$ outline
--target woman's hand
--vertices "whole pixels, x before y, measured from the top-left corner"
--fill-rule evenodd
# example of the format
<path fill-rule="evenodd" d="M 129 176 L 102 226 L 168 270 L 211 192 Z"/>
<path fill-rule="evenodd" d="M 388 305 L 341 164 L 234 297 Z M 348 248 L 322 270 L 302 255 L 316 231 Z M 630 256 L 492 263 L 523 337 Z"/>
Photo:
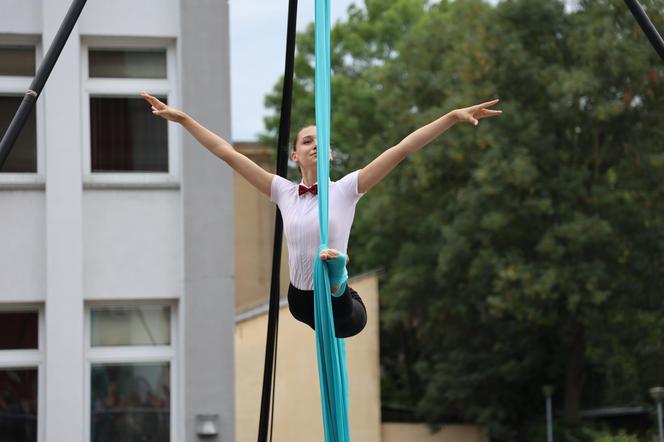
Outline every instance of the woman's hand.
<path fill-rule="evenodd" d="M 358 192 L 365 193 L 379 182 L 409 155 L 430 143 L 457 123 L 465 122 L 478 125 L 479 119 L 501 115 L 503 111 L 486 109 L 498 103 L 498 99 L 465 108 L 451 111 L 432 122 L 418 129 L 406 137 L 398 144 L 385 151 L 365 167 L 358 172 Z"/>
<path fill-rule="evenodd" d="M 165 119 L 169 121 L 180 123 L 185 118 L 185 113 L 167 105 L 162 102 L 155 97 L 151 96 L 146 92 L 141 92 L 141 95 L 151 106 L 152 113 Z"/>
<path fill-rule="evenodd" d="M 498 110 L 492 110 L 487 108 L 495 105 L 499 102 L 499 98 L 491 101 L 465 108 L 454 110 L 453 114 L 457 123 L 470 123 L 476 126 L 479 125 L 479 119 L 497 116 L 502 114 L 502 111 Z"/>

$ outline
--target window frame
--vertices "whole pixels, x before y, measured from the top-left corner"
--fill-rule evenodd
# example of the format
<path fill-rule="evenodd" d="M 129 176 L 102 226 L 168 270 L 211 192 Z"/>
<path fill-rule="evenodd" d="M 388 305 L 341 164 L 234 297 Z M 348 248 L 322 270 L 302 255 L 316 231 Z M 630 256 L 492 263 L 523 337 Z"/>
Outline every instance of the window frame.
<path fill-rule="evenodd" d="M 176 442 L 180 439 L 178 419 L 181 415 L 181 410 L 178 405 L 180 400 L 179 379 L 179 366 L 178 321 L 177 302 L 173 300 L 164 300 L 160 299 L 150 300 L 129 300 L 95 301 L 87 302 L 85 307 L 84 330 L 84 341 L 85 363 L 84 386 L 85 401 L 83 413 L 84 425 L 84 440 L 90 440 L 91 436 L 91 374 L 92 366 L 96 364 L 124 364 L 157 363 L 169 362 L 170 368 L 170 441 Z M 146 346 L 114 346 L 92 347 L 91 322 L 91 308 L 122 306 L 138 306 L 140 305 L 161 305 L 170 307 L 170 345 Z"/>
<path fill-rule="evenodd" d="M 35 104 L 36 132 L 36 150 L 37 168 L 36 172 L 24 172 L 0 173 L 0 188 L 7 187 L 34 187 L 41 188 L 45 187 L 44 162 L 45 158 L 44 109 L 43 100 L 37 99 Z M 24 76 L 8 76 L 0 75 L 0 95 L 14 95 L 23 98 L 29 88 L 34 77 Z M 35 51 L 35 75 L 43 56 L 42 49 L 39 36 L 27 35 L 20 35 L 16 36 L 0 36 L 0 46 L 22 46 L 33 47 Z"/>
<path fill-rule="evenodd" d="M 91 172 L 90 96 L 111 97 L 138 97 L 141 91 L 149 91 L 152 95 L 165 96 L 171 106 L 179 107 L 176 91 L 177 79 L 175 43 L 172 39 L 146 38 L 115 38 L 85 37 L 81 43 L 81 70 L 82 92 L 81 96 L 82 134 L 82 153 L 83 181 L 84 187 L 122 187 L 127 186 L 180 188 L 180 137 L 179 128 L 174 124 L 167 124 L 168 147 L 168 172 Z M 124 50 L 159 49 L 166 51 L 167 79 L 115 78 L 89 78 L 89 49 L 113 49 Z M 150 111 L 146 102 L 146 112 Z"/>
<path fill-rule="evenodd" d="M 44 308 L 43 304 L 26 304 L 4 303 L 0 305 L 0 313 L 15 312 L 37 312 L 38 316 L 38 349 L 8 350 L 0 350 L 0 370 L 15 369 L 37 369 L 37 399 L 38 403 L 37 412 L 37 438 L 38 442 L 45 441 L 45 436 L 44 431 L 46 406 L 45 401 L 46 397 L 45 392 L 45 323 Z"/>

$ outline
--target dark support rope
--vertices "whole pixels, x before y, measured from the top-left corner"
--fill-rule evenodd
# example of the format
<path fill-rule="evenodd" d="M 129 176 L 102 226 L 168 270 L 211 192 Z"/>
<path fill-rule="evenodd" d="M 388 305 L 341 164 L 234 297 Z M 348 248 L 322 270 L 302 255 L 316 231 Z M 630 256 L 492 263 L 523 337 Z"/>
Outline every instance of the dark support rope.
<path fill-rule="evenodd" d="M 0 169 L 2 168 L 11 150 L 23 128 L 33 108 L 36 101 L 49 77 L 51 72 L 61 53 L 85 5 L 86 0 L 74 0 L 69 9 L 50 47 L 31 84 L 29 89 L 24 96 L 23 100 L 12 120 L 0 143 Z"/>
<path fill-rule="evenodd" d="M 663 60 L 664 62 L 664 41 L 641 5 L 638 0 L 625 0 L 625 2 L 644 32 L 654 48 Z"/>
<path fill-rule="evenodd" d="M 280 279 L 283 223 L 280 211 L 276 211 L 272 271 L 270 293 L 268 323 L 260 417 L 258 437 L 258 442 L 266 442 L 268 438 L 268 426 L 271 420 L 273 421 L 274 405 L 273 393 L 276 369 L 278 320 L 280 295 Z M 290 133 L 290 127 L 294 70 L 297 9 L 298 0 L 289 0 L 285 69 L 282 96 L 279 133 L 278 132 L 277 175 L 287 177 L 288 159 L 288 144 Z M 270 441 L 272 438 L 272 426 L 270 426 Z"/>

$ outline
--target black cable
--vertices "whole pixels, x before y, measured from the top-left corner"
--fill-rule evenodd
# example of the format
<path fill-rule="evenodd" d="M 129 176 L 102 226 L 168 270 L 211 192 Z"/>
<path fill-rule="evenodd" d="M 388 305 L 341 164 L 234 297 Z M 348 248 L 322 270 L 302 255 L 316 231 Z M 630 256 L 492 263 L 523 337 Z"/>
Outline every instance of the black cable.
<path fill-rule="evenodd" d="M 276 212 L 269 308 L 262 393 L 258 438 L 258 442 L 266 442 L 268 438 L 268 427 L 273 413 L 274 403 L 274 396 L 271 398 L 276 370 L 276 358 L 280 292 L 280 281 L 283 223 L 278 207 Z M 289 0 L 287 35 L 286 55 L 279 129 L 277 149 L 277 175 L 287 178 L 288 162 L 288 142 L 290 134 L 290 127 L 293 87 L 295 48 L 297 9 L 297 0 Z M 270 428 L 270 439 L 271 441 L 273 424 Z"/>
<path fill-rule="evenodd" d="M 664 62 L 664 41 L 638 0 L 625 0 L 626 5 L 628 6 L 634 17 L 639 24 L 654 48 L 663 60 Z"/>
<path fill-rule="evenodd" d="M 277 334 L 274 345 L 274 366 L 272 380 L 272 392 L 270 422 L 270 433 L 269 440 L 272 441 L 273 439 L 273 433 L 275 417 L 275 408 L 274 406 L 276 394 L 276 366 L 278 354 L 278 323 L 277 326 Z"/>
<path fill-rule="evenodd" d="M 9 126 L 0 142 L 0 169 L 2 168 L 11 150 L 23 128 L 33 108 L 35 103 L 51 73 L 51 72 L 59 57 L 85 5 L 86 0 L 74 0 L 69 9 L 48 51 L 33 80 Z"/>

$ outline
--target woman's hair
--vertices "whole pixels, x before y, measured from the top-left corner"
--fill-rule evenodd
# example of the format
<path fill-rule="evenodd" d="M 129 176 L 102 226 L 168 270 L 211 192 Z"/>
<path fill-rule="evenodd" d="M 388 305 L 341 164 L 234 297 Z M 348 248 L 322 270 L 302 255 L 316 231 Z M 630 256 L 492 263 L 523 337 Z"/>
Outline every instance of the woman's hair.
<path fill-rule="evenodd" d="M 303 128 L 299 128 L 295 135 L 295 137 L 292 144 L 292 149 L 295 153 L 296 149 L 296 145 L 299 137 L 299 134 Z"/>
<path fill-rule="evenodd" d="M 299 138 L 299 135 L 303 129 L 313 126 L 311 125 L 306 125 L 308 126 L 303 126 L 298 129 L 295 135 L 295 137 L 292 144 L 292 150 L 295 151 L 296 151 L 296 145 Z"/>

